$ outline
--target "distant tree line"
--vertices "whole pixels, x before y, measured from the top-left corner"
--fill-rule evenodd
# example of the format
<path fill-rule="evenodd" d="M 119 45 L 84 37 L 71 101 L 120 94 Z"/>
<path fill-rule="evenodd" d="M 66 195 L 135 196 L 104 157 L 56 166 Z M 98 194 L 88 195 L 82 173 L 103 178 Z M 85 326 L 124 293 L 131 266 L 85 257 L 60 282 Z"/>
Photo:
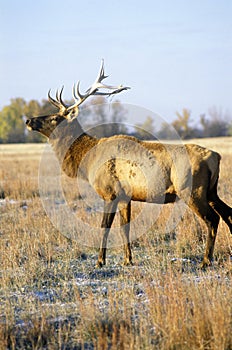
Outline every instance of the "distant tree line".
<path fill-rule="evenodd" d="M 144 139 L 152 138 L 154 134 L 156 139 L 163 139 L 174 140 L 180 138 L 183 140 L 195 138 L 221 137 L 224 136 L 232 136 L 232 119 L 229 114 L 229 113 L 215 107 L 211 107 L 208 112 L 207 115 L 205 114 L 200 115 L 197 119 L 197 125 L 191 117 L 191 111 L 185 108 L 180 112 L 176 112 L 176 118 L 169 124 L 164 122 L 159 129 L 155 129 L 154 120 L 148 116 L 146 120 L 142 124 L 138 124 L 135 129 L 136 129 L 136 136 L 140 137 Z M 149 135 L 146 133 L 149 132 Z"/>
<path fill-rule="evenodd" d="M 232 124 L 230 116 L 221 109 L 214 107 L 209 109 L 208 113 L 198 116 L 196 125 L 191 115 L 191 111 L 185 108 L 181 112 L 177 112 L 174 120 L 170 124 L 164 123 L 157 130 L 153 118 L 149 116 L 140 124 L 136 124 L 133 130 L 127 128 L 125 123 L 127 112 L 124 107 L 120 102 L 110 104 L 106 103 L 106 98 L 99 97 L 92 100 L 91 103 L 85 105 L 81 110 L 79 118 L 85 129 L 88 129 L 90 133 L 98 137 L 114 135 L 115 134 L 131 134 L 142 139 L 176 139 L 178 135 L 182 139 L 206 137 L 232 136 Z M 42 115 L 48 115 L 56 112 L 56 108 L 51 105 L 46 99 L 39 102 L 36 100 L 31 100 L 27 102 L 22 98 L 13 98 L 11 102 L 0 111 L 0 143 L 44 142 L 46 138 L 35 132 L 28 132 L 25 126 L 25 120 L 29 117 L 34 117 Z"/>

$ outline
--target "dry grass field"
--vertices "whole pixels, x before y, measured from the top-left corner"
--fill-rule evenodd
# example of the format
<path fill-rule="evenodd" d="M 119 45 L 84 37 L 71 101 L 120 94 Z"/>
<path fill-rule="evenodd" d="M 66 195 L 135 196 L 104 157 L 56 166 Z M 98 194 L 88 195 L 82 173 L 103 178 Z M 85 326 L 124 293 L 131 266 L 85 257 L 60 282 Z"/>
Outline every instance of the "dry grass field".
<path fill-rule="evenodd" d="M 122 267 L 123 256 L 122 247 L 108 249 L 107 264 L 103 269 L 96 269 L 97 249 L 81 245 L 76 241 L 65 238 L 51 223 L 40 200 L 38 184 L 38 171 L 42 152 L 44 145 L 32 145 L 0 145 L 0 329 L 0 349 L 60 349 L 64 350 L 93 349 L 156 349 L 171 350 L 216 349 L 232 349 L 232 238 L 226 225 L 221 221 L 216 242 L 213 266 L 205 270 L 200 270 L 200 262 L 203 256 L 206 236 L 206 226 L 187 209 L 177 228 L 167 229 L 166 220 L 171 210 L 171 205 L 164 206 L 154 224 L 133 243 L 134 267 Z M 232 207 L 232 138 L 221 139 L 194 140 L 194 142 L 218 151 L 222 154 L 221 171 L 219 185 L 219 196 Z M 75 181 L 63 177 L 63 183 L 68 205 L 75 209 L 75 214 L 88 222 L 95 214 L 86 209 L 75 186 Z M 146 218 L 135 228 L 139 231 L 146 227 Z M 135 202 L 132 207 L 134 216 L 141 209 Z"/>

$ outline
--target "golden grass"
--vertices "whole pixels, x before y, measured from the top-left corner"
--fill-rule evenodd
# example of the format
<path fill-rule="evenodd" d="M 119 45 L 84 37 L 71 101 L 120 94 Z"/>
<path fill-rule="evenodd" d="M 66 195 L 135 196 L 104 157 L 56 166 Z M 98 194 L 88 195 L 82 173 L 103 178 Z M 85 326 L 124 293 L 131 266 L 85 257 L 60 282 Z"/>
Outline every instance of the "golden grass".
<path fill-rule="evenodd" d="M 94 268 L 97 257 L 97 250 L 66 239 L 51 223 L 44 210 L 39 196 L 38 183 L 38 169 L 43 145 L 0 145 L 0 152 L 0 213 L 1 217 L 0 232 L 1 289 L 0 294 L 0 349 L 174 349 L 232 349 L 232 305 L 231 264 L 232 240 L 226 225 L 221 222 L 216 243 L 214 266 L 203 272 L 198 266 L 203 256 L 205 240 L 205 226 L 188 209 L 175 230 L 168 230 L 165 221 L 171 211 L 171 205 L 164 206 L 154 226 L 134 243 L 133 254 L 135 265 L 129 268 L 120 266 L 123 260 L 121 248 L 108 250 L 107 266 L 100 270 Z M 222 154 L 221 172 L 219 186 L 219 195 L 231 206 L 232 138 L 200 140 L 194 141 L 218 151 Z M 74 189 L 75 181 L 64 178 L 64 185 L 68 201 L 71 206 L 78 202 L 78 191 Z M 88 212 L 79 202 L 76 212 L 84 221 L 95 215 Z M 138 231 L 149 222 L 144 219 L 138 227 Z M 134 214 L 140 210 L 139 205 L 133 204 Z"/>

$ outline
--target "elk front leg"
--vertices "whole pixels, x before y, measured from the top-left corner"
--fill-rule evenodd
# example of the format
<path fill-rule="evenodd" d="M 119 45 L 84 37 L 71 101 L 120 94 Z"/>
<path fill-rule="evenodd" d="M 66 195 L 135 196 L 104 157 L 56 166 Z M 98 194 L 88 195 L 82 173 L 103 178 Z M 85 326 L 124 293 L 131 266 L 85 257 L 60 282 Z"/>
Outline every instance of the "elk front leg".
<path fill-rule="evenodd" d="M 124 247 L 124 265 L 132 265 L 132 257 L 130 244 L 129 237 L 130 224 L 131 214 L 131 201 L 127 202 L 129 203 L 124 202 L 120 202 L 118 205 L 120 216 L 120 226 Z"/>
<path fill-rule="evenodd" d="M 116 209 L 117 205 L 114 200 L 113 202 L 104 202 L 104 210 L 102 222 L 101 227 L 104 229 L 102 238 L 100 248 L 98 259 L 96 266 L 97 267 L 102 267 L 106 262 L 106 253 L 107 241 L 110 229 L 115 216 Z"/>

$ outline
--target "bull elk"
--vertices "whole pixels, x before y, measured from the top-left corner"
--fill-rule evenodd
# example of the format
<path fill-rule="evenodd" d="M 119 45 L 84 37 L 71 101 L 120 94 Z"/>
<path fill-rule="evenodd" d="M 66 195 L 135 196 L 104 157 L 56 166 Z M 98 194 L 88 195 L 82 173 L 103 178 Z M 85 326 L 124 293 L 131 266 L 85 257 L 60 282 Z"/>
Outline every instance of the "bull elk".
<path fill-rule="evenodd" d="M 232 234 L 232 209 L 219 198 L 217 191 L 219 172 L 220 154 L 194 144 L 182 145 L 167 145 L 157 142 L 142 141 L 130 136 L 121 135 L 98 139 L 85 133 L 77 119 L 79 107 L 88 97 L 95 95 L 114 95 L 129 88 L 121 86 L 111 86 L 101 83 L 105 77 L 103 62 L 96 80 L 84 94 L 80 93 L 79 81 L 73 89 L 74 104 L 66 105 L 62 98 L 63 88 L 56 93 L 56 98 L 51 97 L 49 89 L 48 98 L 52 105 L 58 108 L 58 112 L 52 115 L 29 118 L 26 122 L 27 128 L 39 132 L 48 138 L 61 164 L 62 170 L 70 177 L 80 176 L 89 182 L 98 195 L 104 200 L 104 211 L 101 225 L 103 232 L 97 264 L 100 268 L 106 263 L 106 247 L 109 233 L 117 208 L 120 216 L 120 224 L 124 247 L 124 265 L 132 264 L 132 258 L 129 235 L 131 211 L 131 201 L 138 201 L 163 204 L 172 203 L 181 198 L 199 217 L 203 219 L 208 229 L 208 234 L 205 252 L 202 264 L 203 267 L 210 265 L 213 258 L 213 252 L 220 216 L 226 222 Z M 106 149 L 108 157 L 102 157 Z M 76 135 L 74 141 L 72 135 Z M 106 91 L 100 89 L 111 89 Z"/>

